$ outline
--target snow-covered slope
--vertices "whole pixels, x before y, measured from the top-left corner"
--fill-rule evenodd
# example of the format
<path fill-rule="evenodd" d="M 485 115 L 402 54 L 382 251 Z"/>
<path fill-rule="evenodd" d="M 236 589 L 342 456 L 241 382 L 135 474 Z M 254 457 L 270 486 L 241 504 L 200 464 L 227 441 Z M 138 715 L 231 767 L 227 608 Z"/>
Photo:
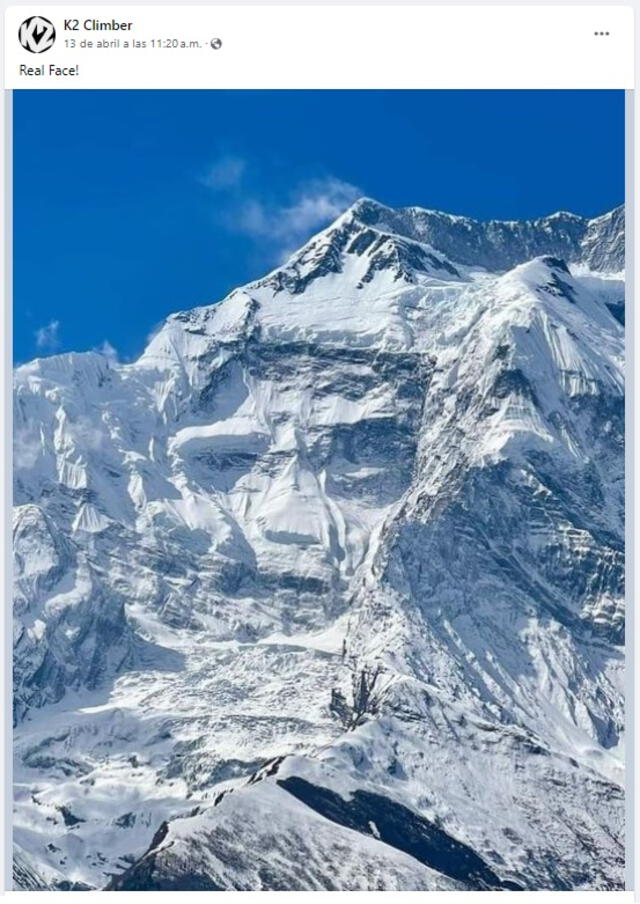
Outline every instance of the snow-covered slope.
<path fill-rule="evenodd" d="M 134 364 L 120 365 L 95 353 L 54 356 L 19 367 L 15 376 L 15 826 L 17 883 L 31 887 L 385 889 L 622 887 L 623 561 L 624 550 L 623 211 L 589 221 L 564 213 L 527 223 L 482 223 L 416 208 L 393 211 L 365 198 L 274 272 L 213 305 L 171 316 Z"/>

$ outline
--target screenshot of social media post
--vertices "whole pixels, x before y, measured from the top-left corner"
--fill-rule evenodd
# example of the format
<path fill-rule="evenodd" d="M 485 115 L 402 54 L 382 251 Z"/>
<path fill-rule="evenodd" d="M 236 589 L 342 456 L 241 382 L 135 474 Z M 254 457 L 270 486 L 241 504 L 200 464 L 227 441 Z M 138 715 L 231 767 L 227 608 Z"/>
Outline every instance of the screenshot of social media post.
<path fill-rule="evenodd" d="M 568 7 L 490 8 L 423 7 L 57 6 L 42 4 L 9 7 L 5 21 L 6 232 L 6 480 L 5 495 L 7 888 L 14 891 L 469 892 L 613 892 L 633 889 L 633 613 L 625 635 L 625 547 L 630 544 L 628 360 L 633 335 L 633 17 L 631 8 Z"/>

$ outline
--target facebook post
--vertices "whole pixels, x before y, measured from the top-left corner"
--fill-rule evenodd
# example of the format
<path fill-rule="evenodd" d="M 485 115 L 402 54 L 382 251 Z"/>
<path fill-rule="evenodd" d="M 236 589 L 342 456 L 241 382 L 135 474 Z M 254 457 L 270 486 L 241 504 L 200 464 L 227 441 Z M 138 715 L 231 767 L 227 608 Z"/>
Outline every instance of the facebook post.
<path fill-rule="evenodd" d="M 42 4 L 9 5 L 5 14 L 5 436 L 5 556 L 6 889 L 12 892 L 448 892 L 632 892 L 634 885 L 634 664 L 633 577 L 624 549 L 633 539 L 633 408 L 625 405 L 625 361 L 634 349 L 634 19 L 628 6 L 243 5 Z"/>

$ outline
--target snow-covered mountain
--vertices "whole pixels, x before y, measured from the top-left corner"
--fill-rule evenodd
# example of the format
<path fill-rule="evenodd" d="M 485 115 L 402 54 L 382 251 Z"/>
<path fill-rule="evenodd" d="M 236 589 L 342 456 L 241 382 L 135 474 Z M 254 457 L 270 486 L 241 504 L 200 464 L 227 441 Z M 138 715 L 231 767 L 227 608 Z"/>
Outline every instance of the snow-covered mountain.
<path fill-rule="evenodd" d="M 223 302 L 170 316 L 135 364 L 118 364 L 96 353 L 60 355 L 30 362 L 15 372 L 15 882 L 22 887 L 146 889 L 354 889 L 619 888 L 623 886 L 624 214 L 621 208 L 591 221 L 564 212 L 531 222 L 486 223 L 417 208 L 393 210 L 364 198 L 267 277 L 233 292 Z"/>

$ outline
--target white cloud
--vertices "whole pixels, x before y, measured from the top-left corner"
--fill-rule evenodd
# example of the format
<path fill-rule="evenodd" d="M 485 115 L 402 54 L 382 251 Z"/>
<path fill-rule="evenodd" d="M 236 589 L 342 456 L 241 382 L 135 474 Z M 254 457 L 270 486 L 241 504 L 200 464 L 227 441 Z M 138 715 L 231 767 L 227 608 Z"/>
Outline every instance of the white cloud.
<path fill-rule="evenodd" d="M 41 439 L 36 438 L 34 431 L 23 428 L 14 430 L 13 443 L 13 464 L 16 469 L 22 468 L 29 469 L 33 467 L 43 453 L 43 447 Z"/>
<path fill-rule="evenodd" d="M 242 181 L 246 167 L 246 163 L 244 159 L 236 156 L 223 156 L 212 164 L 202 180 L 207 187 L 215 191 L 226 191 L 238 187 Z"/>
<path fill-rule="evenodd" d="M 56 349 L 60 346 L 59 333 L 60 322 L 56 320 L 52 320 L 46 325 L 40 328 L 35 331 L 35 337 L 36 345 L 39 349 L 52 351 Z"/>
<path fill-rule="evenodd" d="M 224 155 L 214 161 L 201 181 L 215 194 L 219 222 L 229 231 L 248 236 L 258 241 L 268 257 L 280 259 L 294 251 L 314 233 L 334 220 L 363 193 L 358 187 L 331 175 L 295 184 L 282 200 L 275 199 L 269 192 L 271 180 L 262 173 L 257 180 L 255 171 L 242 156 Z"/>
<path fill-rule="evenodd" d="M 284 252 L 297 248 L 315 232 L 335 219 L 363 193 L 357 187 L 334 177 L 309 181 L 297 186 L 285 204 L 276 204 L 253 196 L 231 207 L 226 216 L 226 223 L 230 229 L 266 241 L 277 249 L 281 258 Z"/>

